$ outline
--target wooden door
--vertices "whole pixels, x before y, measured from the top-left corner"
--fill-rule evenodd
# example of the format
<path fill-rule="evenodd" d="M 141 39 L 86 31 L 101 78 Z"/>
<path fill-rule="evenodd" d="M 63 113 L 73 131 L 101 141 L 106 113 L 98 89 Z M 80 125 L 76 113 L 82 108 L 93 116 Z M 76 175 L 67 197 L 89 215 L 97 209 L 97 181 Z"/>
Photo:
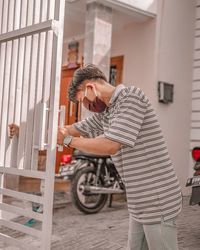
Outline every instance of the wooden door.
<path fill-rule="evenodd" d="M 118 84 L 122 83 L 123 71 L 124 56 L 114 56 L 116 57 L 112 57 L 110 61 L 110 74 L 109 81 L 113 86 L 117 86 Z"/>

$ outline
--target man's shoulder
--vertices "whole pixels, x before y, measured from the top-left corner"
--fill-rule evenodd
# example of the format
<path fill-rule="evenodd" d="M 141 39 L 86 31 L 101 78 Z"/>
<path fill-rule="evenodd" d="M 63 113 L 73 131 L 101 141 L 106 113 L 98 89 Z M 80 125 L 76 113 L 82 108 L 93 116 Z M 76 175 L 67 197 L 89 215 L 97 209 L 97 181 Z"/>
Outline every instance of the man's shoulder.
<path fill-rule="evenodd" d="M 147 104 L 149 101 L 148 97 L 146 95 L 140 88 L 133 86 L 129 86 L 124 88 L 121 94 L 122 94 L 121 96 L 122 100 L 133 101 L 135 101 L 145 103 Z"/>

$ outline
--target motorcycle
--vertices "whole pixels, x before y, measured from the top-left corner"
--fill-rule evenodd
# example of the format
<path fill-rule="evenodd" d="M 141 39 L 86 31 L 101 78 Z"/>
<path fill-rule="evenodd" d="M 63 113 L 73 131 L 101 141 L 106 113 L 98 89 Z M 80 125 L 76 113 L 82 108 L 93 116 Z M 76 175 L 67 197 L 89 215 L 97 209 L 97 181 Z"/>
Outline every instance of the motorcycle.
<path fill-rule="evenodd" d="M 68 155 L 63 156 L 62 162 L 60 168 L 59 173 L 57 177 L 64 179 L 69 179 L 71 182 L 71 196 L 72 202 L 78 210 L 86 214 L 91 214 L 99 212 L 105 205 L 109 197 L 110 198 L 109 205 L 110 207 L 112 203 L 112 194 L 121 194 L 125 193 L 124 185 L 121 178 L 116 169 L 110 156 L 99 156 L 85 153 L 78 151 L 74 151 L 73 158 Z"/>
<path fill-rule="evenodd" d="M 195 163 L 193 168 L 195 172 L 192 178 L 188 178 L 186 185 L 192 187 L 192 191 L 189 204 L 192 205 L 199 204 L 200 206 L 200 147 L 194 147 L 192 151 L 192 157 Z"/>

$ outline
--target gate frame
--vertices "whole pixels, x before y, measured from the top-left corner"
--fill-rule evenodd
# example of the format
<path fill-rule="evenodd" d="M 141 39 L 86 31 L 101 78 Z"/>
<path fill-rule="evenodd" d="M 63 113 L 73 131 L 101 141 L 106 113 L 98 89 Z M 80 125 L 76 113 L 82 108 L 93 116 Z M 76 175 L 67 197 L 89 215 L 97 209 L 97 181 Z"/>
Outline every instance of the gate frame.
<path fill-rule="evenodd" d="M 51 90 L 50 93 L 49 117 L 48 140 L 48 144 L 45 145 L 44 138 L 41 138 L 37 150 L 43 149 L 47 149 L 46 171 L 44 172 L 33 170 L 22 169 L 11 167 L 0 166 L 0 221 L 0 225 L 13 229 L 38 237 L 41 241 L 41 245 L 39 248 L 32 245 L 0 233 L 0 239 L 5 242 L 22 248 L 23 249 L 36 249 L 49 250 L 51 247 L 52 221 L 53 199 L 54 186 L 55 168 L 55 163 L 57 140 L 58 117 L 59 109 L 60 85 L 62 57 L 63 36 L 64 26 L 65 4 L 65 0 L 54 0 L 55 8 L 55 15 L 53 19 L 29 26 L 1 34 L 0 37 L 0 43 L 12 41 L 15 39 L 24 38 L 31 35 L 38 34 L 42 32 L 53 31 L 52 44 L 53 52 L 51 56 L 51 65 L 52 71 L 48 73 L 51 74 L 50 81 Z M 22 176 L 36 178 L 44 180 L 44 195 L 42 196 L 33 195 L 4 188 L 4 174 L 10 174 L 18 176 Z M 4 210 L 13 213 L 27 216 L 42 221 L 42 231 L 27 227 L 2 218 L 1 213 Z M 35 212 L 3 203 L 3 195 L 5 195 L 24 200 L 43 204 L 43 215 Z M 43 109 L 43 118 L 45 117 L 46 109 Z M 45 129 L 45 121 L 42 125 L 43 132 Z"/>

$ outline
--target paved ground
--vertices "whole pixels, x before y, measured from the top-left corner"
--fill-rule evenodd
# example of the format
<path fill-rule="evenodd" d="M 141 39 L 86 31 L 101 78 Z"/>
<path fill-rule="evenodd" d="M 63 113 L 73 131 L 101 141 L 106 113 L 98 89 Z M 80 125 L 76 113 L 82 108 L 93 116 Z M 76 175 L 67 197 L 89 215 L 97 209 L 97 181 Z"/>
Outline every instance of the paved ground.
<path fill-rule="evenodd" d="M 128 216 L 125 202 L 117 202 L 115 201 L 112 208 L 105 207 L 102 211 L 94 215 L 85 215 L 76 210 L 69 202 L 65 208 L 54 209 L 53 224 L 52 250 L 121 250 L 125 249 L 127 239 L 128 223 Z M 183 210 L 178 220 L 178 232 L 179 250 L 200 250 L 200 206 L 194 206 L 192 207 L 188 205 L 188 197 L 184 198 Z M 19 235 L 15 234 L 15 237 L 23 238 L 25 242 L 34 242 L 23 234 Z M 17 248 L 7 246 L 0 242 L 0 249 L 13 250 Z M 39 228 L 39 224 L 33 226 Z M 37 246 L 37 241 L 33 243 Z M 21 218 L 22 222 L 23 218 Z"/>
<path fill-rule="evenodd" d="M 84 215 L 78 212 L 69 204 L 65 209 L 59 209 L 54 215 L 54 234 L 61 238 L 59 239 L 61 240 L 55 239 L 52 245 L 52 249 L 79 250 L 86 250 L 90 249 L 99 250 L 120 250 L 125 249 L 127 240 L 128 222 L 128 217 L 126 205 L 125 203 L 114 202 L 113 208 L 106 207 L 103 211 L 95 215 Z M 183 210 L 178 219 L 178 232 L 179 250 L 200 250 L 200 207 L 196 206 L 192 207 L 188 205 L 188 198 L 184 198 L 184 203 Z M 63 233 L 59 236 L 58 235 L 58 231 Z"/>

